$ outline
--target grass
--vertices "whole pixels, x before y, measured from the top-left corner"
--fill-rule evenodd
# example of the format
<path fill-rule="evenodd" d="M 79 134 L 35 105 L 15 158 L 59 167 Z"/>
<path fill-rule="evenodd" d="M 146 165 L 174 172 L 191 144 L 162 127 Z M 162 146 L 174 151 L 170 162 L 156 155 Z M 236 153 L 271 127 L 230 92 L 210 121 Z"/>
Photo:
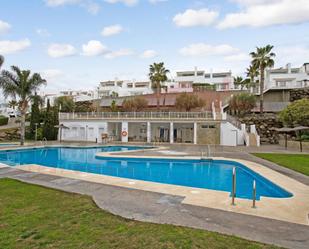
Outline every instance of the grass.
<path fill-rule="evenodd" d="M 282 166 L 293 170 L 303 174 L 309 176 L 309 155 L 291 154 L 287 154 L 267 153 L 254 153 L 255 156 L 262 158 L 275 163 Z"/>
<path fill-rule="evenodd" d="M 253 242 L 233 236 L 222 235 L 214 232 L 175 226 L 146 223 L 126 219 L 113 215 L 98 208 L 90 197 L 81 195 L 67 193 L 9 179 L 0 179 L 0 249 L 29 248 L 89 248 L 93 249 L 98 248 L 119 249 L 141 248 L 145 249 L 150 248 L 209 248 L 213 249 L 218 248 L 276 248 L 278 247 Z"/>

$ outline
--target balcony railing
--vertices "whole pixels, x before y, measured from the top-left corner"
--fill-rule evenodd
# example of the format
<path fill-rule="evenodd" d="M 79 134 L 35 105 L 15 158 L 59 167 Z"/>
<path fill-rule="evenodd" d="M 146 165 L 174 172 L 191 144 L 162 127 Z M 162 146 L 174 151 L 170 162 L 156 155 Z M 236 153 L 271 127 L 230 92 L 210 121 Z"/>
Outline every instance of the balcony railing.
<path fill-rule="evenodd" d="M 147 121 L 148 120 L 210 120 L 214 118 L 211 112 L 205 111 L 207 112 L 105 112 L 99 113 L 95 112 L 83 113 L 59 113 L 59 120 L 95 120 L 99 119 L 100 120 L 104 119 L 111 120 L 109 119 L 116 120 L 143 120 Z"/>

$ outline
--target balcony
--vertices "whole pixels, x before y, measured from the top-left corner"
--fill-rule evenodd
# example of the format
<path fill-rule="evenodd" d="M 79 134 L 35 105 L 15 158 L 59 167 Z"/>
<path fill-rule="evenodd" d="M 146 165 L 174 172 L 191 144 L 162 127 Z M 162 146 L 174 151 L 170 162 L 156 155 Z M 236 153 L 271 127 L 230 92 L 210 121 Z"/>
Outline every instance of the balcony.
<path fill-rule="evenodd" d="M 211 112 L 206 111 L 204 112 L 107 112 L 97 113 L 93 112 L 89 113 L 59 113 L 59 120 L 141 120 L 145 121 L 150 120 L 213 120 L 213 116 Z"/>

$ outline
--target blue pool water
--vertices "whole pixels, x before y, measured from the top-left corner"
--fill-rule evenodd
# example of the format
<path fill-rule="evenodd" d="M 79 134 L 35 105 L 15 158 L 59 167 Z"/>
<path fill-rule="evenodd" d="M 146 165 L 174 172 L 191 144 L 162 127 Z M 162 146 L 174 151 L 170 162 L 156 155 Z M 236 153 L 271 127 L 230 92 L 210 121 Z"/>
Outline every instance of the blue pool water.
<path fill-rule="evenodd" d="M 117 158 L 102 158 L 94 156 L 99 152 L 106 151 L 137 150 L 142 147 L 109 146 L 111 147 L 79 148 L 59 147 L 0 151 L 0 162 L 13 166 L 27 164 L 37 164 L 51 167 L 105 175 L 133 179 L 162 183 L 217 190 L 231 192 L 232 182 L 232 173 L 233 167 L 236 167 L 236 179 L 237 183 L 236 192 L 236 197 L 250 199 L 252 198 L 252 186 L 253 180 L 256 180 L 257 192 L 257 200 L 262 196 L 268 197 L 285 198 L 293 195 L 248 168 L 241 164 L 236 162 L 224 160 L 191 160 L 169 159 L 149 159 Z"/>
<path fill-rule="evenodd" d="M 0 147 L 3 146 L 3 147 L 12 146 L 16 146 L 19 144 L 15 144 L 11 143 L 10 144 L 0 143 Z"/>

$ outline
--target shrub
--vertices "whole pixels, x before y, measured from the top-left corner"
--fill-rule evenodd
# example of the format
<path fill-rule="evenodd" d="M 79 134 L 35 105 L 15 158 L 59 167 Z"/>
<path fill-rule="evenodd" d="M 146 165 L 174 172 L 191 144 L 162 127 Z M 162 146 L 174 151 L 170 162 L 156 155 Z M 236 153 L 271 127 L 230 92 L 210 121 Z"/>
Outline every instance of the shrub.
<path fill-rule="evenodd" d="M 177 109 L 184 110 L 188 112 L 189 111 L 195 108 L 202 107 L 205 105 L 205 101 L 196 95 L 186 93 L 182 93 L 176 98 L 176 102 L 175 105 Z"/>
<path fill-rule="evenodd" d="M 2 115 L 0 115 L 0 126 L 5 125 L 9 124 L 8 123 L 9 118 Z"/>
<path fill-rule="evenodd" d="M 280 112 L 279 117 L 280 120 L 285 124 L 289 126 L 301 125 L 304 126 L 309 126 L 309 99 L 301 99 L 294 102 L 287 106 L 284 110 Z"/>
<path fill-rule="evenodd" d="M 125 99 L 122 104 L 123 109 L 126 111 L 134 111 L 136 112 L 144 110 L 148 105 L 148 101 L 144 98 L 140 96 L 135 97 L 130 99 Z"/>
<path fill-rule="evenodd" d="M 229 102 L 229 105 L 230 111 L 236 115 L 240 116 L 244 116 L 245 114 L 250 113 L 252 109 L 256 106 L 256 97 L 253 95 L 246 93 L 242 93 L 232 97 Z"/>

